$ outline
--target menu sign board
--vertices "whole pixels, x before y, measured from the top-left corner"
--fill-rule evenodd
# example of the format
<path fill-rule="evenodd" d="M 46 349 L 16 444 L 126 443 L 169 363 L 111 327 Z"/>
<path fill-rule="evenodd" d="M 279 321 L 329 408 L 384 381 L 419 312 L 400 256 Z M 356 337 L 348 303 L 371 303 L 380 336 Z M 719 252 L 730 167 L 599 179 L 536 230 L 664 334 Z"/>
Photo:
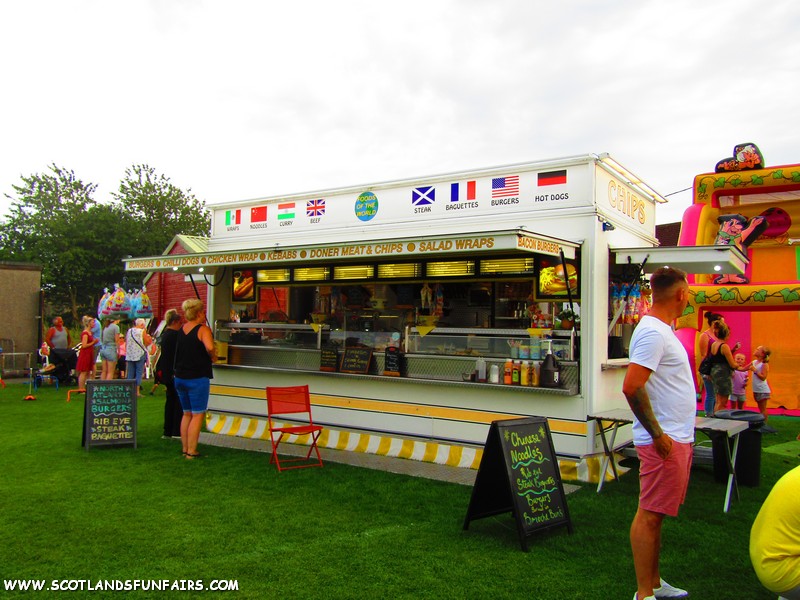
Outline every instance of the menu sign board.
<path fill-rule="evenodd" d="M 371 348 L 349 347 L 344 350 L 340 366 L 340 371 L 344 373 L 353 373 L 364 374 L 368 374 L 373 352 Z"/>
<path fill-rule="evenodd" d="M 109 446 L 128 445 L 137 446 L 137 388 L 135 380 L 88 380 L 86 384 L 86 398 L 84 410 L 83 444 L 87 450 L 92 446 Z"/>
<path fill-rule="evenodd" d="M 472 494 L 463 529 L 468 529 L 470 521 L 511 511 L 516 522 L 522 549 L 528 551 L 527 538 L 537 531 L 566 524 L 571 534 L 572 528 L 548 423 L 544 416 L 492 422 Z"/>
<path fill-rule="evenodd" d="M 328 346 L 321 347 L 320 360 L 320 371 L 336 372 L 338 368 L 338 351 L 336 347 Z"/>
<path fill-rule="evenodd" d="M 383 375 L 388 376 L 393 376 L 397 377 L 401 376 L 403 369 L 403 353 L 396 347 L 392 346 L 386 348 L 384 352 L 384 368 Z"/>

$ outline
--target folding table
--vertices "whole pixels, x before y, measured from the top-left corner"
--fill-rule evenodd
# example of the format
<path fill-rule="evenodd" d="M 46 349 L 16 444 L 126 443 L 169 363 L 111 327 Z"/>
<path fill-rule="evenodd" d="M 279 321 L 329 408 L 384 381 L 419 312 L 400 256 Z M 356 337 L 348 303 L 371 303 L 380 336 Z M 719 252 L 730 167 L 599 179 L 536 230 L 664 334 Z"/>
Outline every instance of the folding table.
<path fill-rule="evenodd" d="M 723 435 L 728 439 L 733 439 L 733 449 L 726 443 L 720 444 L 725 450 L 725 458 L 728 471 L 728 477 L 723 512 L 729 511 L 732 493 L 735 489 L 737 499 L 739 497 L 738 486 L 735 473 L 735 467 L 738 450 L 740 433 L 749 427 L 749 422 L 727 419 L 720 419 L 701 417 L 695 417 L 695 430 L 703 433 L 712 439 Z M 596 421 L 603 445 L 604 457 L 598 484 L 597 493 L 601 491 L 610 462 L 615 480 L 620 479 L 612 455 L 616 450 L 632 445 L 631 439 L 615 447 L 616 434 L 621 426 L 632 423 L 634 419 L 633 412 L 627 408 L 619 408 L 590 414 L 588 418 Z M 605 426 L 604 422 L 610 423 L 611 438 L 609 442 L 606 437 L 606 433 L 609 428 Z"/>

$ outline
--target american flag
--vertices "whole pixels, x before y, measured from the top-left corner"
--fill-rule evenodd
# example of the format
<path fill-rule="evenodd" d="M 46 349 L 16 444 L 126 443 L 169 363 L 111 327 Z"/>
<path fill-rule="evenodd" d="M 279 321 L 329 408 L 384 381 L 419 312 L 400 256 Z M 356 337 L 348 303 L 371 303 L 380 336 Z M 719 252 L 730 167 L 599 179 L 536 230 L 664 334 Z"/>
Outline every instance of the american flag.
<path fill-rule="evenodd" d="M 519 195 L 519 176 L 506 176 L 506 177 L 492 178 L 492 198 L 499 198 Z"/>
<path fill-rule="evenodd" d="M 325 214 L 325 199 L 317 199 L 313 200 L 307 201 L 306 212 L 307 217 L 317 217 L 321 216 Z"/>

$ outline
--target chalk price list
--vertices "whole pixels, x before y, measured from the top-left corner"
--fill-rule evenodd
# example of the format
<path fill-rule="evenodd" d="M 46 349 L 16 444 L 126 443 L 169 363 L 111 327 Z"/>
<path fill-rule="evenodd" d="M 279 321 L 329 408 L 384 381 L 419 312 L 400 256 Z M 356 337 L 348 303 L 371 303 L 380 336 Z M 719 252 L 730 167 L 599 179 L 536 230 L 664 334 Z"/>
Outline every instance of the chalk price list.
<path fill-rule="evenodd" d="M 129 395 L 124 388 L 108 386 L 96 386 L 93 391 L 90 409 L 90 439 L 93 441 L 134 440 L 134 430 L 132 416 L 134 408 Z"/>
<path fill-rule="evenodd" d="M 509 455 L 511 459 L 511 468 L 514 475 L 513 482 L 514 491 L 524 502 L 516 504 L 521 509 L 525 525 L 533 527 L 566 518 L 564 509 L 559 500 L 559 488 L 555 477 L 553 461 L 542 452 L 541 445 L 548 443 L 545 428 L 541 427 L 537 432 L 520 434 L 514 431 L 505 431 L 506 441 L 509 445 Z"/>

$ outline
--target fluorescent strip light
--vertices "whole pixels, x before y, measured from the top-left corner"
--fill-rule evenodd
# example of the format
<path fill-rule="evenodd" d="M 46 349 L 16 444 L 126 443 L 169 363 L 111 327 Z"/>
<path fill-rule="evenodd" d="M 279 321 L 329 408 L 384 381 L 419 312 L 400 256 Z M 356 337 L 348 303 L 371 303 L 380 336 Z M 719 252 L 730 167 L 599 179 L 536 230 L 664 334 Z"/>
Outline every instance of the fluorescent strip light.
<path fill-rule="evenodd" d="M 446 261 L 428 262 L 426 265 L 426 277 L 444 277 L 475 275 L 475 261 L 465 261 Z"/>
<path fill-rule="evenodd" d="M 416 278 L 420 277 L 422 272 L 420 263 L 399 263 L 395 264 L 378 264 L 378 278 L 382 279 L 399 278 Z"/>
<path fill-rule="evenodd" d="M 480 272 L 483 274 L 514 274 L 533 273 L 534 267 L 534 262 L 533 257 L 527 257 L 523 258 L 495 259 L 480 260 Z"/>
<path fill-rule="evenodd" d="M 327 267 L 312 267 L 308 268 L 295 268 L 293 271 L 293 277 L 294 281 L 324 281 L 329 279 L 330 273 L 330 269 Z"/>
<path fill-rule="evenodd" d="M 290 281 L 290 271 L 287 267 L 283 269 L 259 269 L 256 273 L 256 281 L 259 283 L 263 283 L 286 282 Z"/>
<path fill-rule="evenodd" d="M 357 280 L 370 279 L 374 277 L 374 265 L 343 265 L 343 266 L 334 266 L 334 280 Z"/>

